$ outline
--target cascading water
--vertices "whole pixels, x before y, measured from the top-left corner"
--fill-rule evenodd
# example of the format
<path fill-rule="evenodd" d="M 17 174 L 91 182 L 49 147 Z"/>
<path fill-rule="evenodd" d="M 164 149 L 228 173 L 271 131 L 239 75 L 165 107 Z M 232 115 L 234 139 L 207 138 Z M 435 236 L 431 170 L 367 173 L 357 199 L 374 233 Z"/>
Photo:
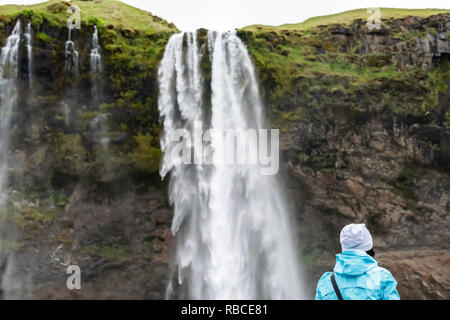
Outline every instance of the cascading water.
<path fill-rule="evenodd" d="M 100 44 L 99 46 L 98 30 L 96 26 L 94 26 L 94 32 L 92 36 L 92 47 L 90 53 L 90 62 L 91 72 L 102 72 L 103 67 L 102 63 L 101 50 Z"/>
<path fill-rule="evenodd" d="M 8 157 L 9 136 L 11 115 L 13 107 L 17 99 L 17 80 L 18 72 L 19 46 L 21 35 L 21 21 L 18 19 L 11 34 L 7 39 L 5 45 L 1 50 L 0 63 L 0 208 L 4 205 L 6 198 L 6 192 Z"/>
<path fill-rule="evenodd" d="M 92 119 L 89 124 L 90 129 L 93 130 L 94 134 L 94 140 L 101 146 L 102 150 L 102 152 L 107 152 L 109 148 L 110 140 L 108 136 L 108 118 L 107 114 L 100 114 Z"/>
<path fill-rule="evenodd" d="M 100 94 L 99 90 L 99 86 L 100 76 L 103 70 L 103 63 L 101 53 L 101 47 L 99 43 L 99 39 L 97 26 L 94 26 L 94 31 L 92 35 L 91 49 L 90 54 L 90 69 L 92 81 L 92 89 L 93 101 L 94 103 L 98 102 Z M 90 128 L 94 131 L 95 139 L 102 147 L 102 152 L 108 151 L 109 147 L 110 138 L 108 136 L 108 118 L 107 114 L 100 114 L 91 120 L 90 124 Z"/>
<path fill-rule="evenodd" d="M 31 22 L 29 22 L 26 27 L 24 35 L 26 39 L 27 56 L 28 62 L 28 77 L 29 85 L 31 88 L 32 84 L 32 43 L 31 26 Z"/>
<path fill-rule="evenodd" d="M 289 217 L 282 194 L 282 189 L 276 176 L 261 175 L 259 165 L 236 165 L 223 164 L 218 157 L 219 150 L 224 150 L 223 140 L 213 135 L 209 145 L 214 150 L 211 165 L 204 164 L 184 165 L 170 152 L 174 132 L 183 128 L 193 135 L 197 121 L 210 124 L 212 128 L 222 132 L 226 129 L 262 129 L 269 128 L 265 122 L 264 109 L 259 97 L 259 91 L 253 66 L 243 42 L 233 33 L 221 33 L 209 32 L 208 45 L 212 65 L 211 84 L 211 114 L 207 113 L 203 100 L 203 79 L 200 67 L 201 59 L 195 33 L 178 34 L 171 37 L 159 69 L 159 108 L 164 127 L 164 134 L 161 139 L 161 146 L 164 153 L 161 169 L 162 178 L 170 172 L 169 198 L 174 207 L 172 230 L 177 239 L 175 259 L 176 280 L 180 291 L 180 296 L 195 299 L 296 299 L 304 297 L 300 280 L 298 261 L 289 221 Z M 174 293 L 175 286 L 171 280 L 167 292 L 169 298 Z M 203 156 L 194 148 L 194 158 Z"/>
<path fill-rule="evenodd" d="M 8 156 L 11 116 L 18 97 L 18 76 L 19 50 L 22 33 L 21 21 L 18 19 L 11 34 L 7 39 L 5 45 L 1 50 L 0 61 L 0 208 L 4 209 L 7 199 L 8 161 Z M 16 299 L 23 298 L 29 291 L 30 280 L 18 270 L 15 253 L 1 247 L 0 250 L 1 263 L 5 268 L 2 277 L 2 287 L 4 298 L 9 299 Z M 16 241 L 17 236 L 12 228 L 2 226 L 1 230 L 2 234 L 1 241 L 13 242 Z M 24 32 L 27 42 L 27 46 L 31 44 L 31 38 L 29 43 L 28 38 Z M 28 54 L 28 63 L 31 64 L 31 54 Z M 28 26 L 25 33 L 30 34 L 30 29 Z M 27 68 L 30 75 L 31 73 L 31 68 Z"/>
<path fill-rule="evenodd" d="M 90 53 L 90 68 L 93 84 L 92 88 L 94 97 L 98 94 L 98 75 L 102 72 L 103 68 L 102 58 L 101 53 L 101 48 L 99 44 L 98 31 L 96 26 L 94 26 L 94 32 L 92 36 L 92 45 Z"/>
<path fill-rule="evenodd" d="M 71 75 L 78 76 L 79 72 L 78 58 L 79 54 L 75 47 L 75 43 L 71 40 L 72 30 L 74 27 L 71 23 L 68 27 L 68 39 L 65 43 L 65 67 L 67 72 Z"/>

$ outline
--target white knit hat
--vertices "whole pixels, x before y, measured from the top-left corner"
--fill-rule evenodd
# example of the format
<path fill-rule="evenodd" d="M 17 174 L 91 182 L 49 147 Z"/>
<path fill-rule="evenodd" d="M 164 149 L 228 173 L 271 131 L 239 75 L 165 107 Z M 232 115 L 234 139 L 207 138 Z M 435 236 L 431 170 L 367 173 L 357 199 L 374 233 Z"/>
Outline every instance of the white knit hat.
<path fill-rule="evenodd" d="M 340 240 L 342 251 L 351 250 L 356 250 L 369 251 L 373 247 L 372 237 L 370 233 L 366 228 L 365 224 L 349 224 L 343 228 L 340 234 Z"/>

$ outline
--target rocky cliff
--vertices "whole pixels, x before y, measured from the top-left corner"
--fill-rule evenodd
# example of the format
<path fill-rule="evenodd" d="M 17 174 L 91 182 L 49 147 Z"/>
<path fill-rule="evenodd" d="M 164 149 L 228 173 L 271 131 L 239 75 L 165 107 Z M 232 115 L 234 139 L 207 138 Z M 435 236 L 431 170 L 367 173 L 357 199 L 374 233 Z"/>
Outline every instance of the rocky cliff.
<path fill-rule="evenodd" d="M 31 23 L 33 41 L 32 84 L 29 88 L 26 51 L 21 43 L 19 58 L 19 101 L 12 120 L 9 180 L 9 203 L 2 213 L 2 274 L 9 274 L 17 285 L 3 289 L 6 297 L 60 298 L 163 298 L 166 284 L 171 212 L 167 202 L 166 186 L 159 177 L 159 117 L 157 109 L 157 68 L 170 35 L 179 31 L 172 25 L 149 13 L 129 7 L 117 1 L 73 2 L 81 8 L 81 29 L 72 29 L 71 36 L 78 54 L 78 73 L 68 72 L 65 47 L 69 32 L 66 24 L 68 4 L 59 0 L 35 6 L 20 8 L 4 8 L 8 13 L 0 17 L 0 31 L 2 42 L 10 33 L 17 19 Z M 90 70 L 90 54 L 94 25 L 98 28 L 104 72 L 95 79 Z M 66 285 L 66 267 L 71 264 L 79 265 L 82 271 L 82 290 L 68 291 Z M 93 92 L 94 80 L 98 88 Z"/>
<path fill-rule="evenodd" d="M 450 112 L 448 105 L 450 75 L 449 14 L 439 14 L 428 17 L 383 18 L 380 28 L 370 30 L 362 19 L 357 19 L 345 24 L 320 25 L 304 30 L 263 27 L 252 27 L 240 32 L 254 58 L 274 127 L 280 127 L 286 176 L 294 210 L 296 214 L 303 258 L 310 284 L 333 266 L 334 254 L 339 251 L 339 231 L 344 225 L 354 221 L 365 222 L 374 235 L 374 246 L 379 264 L 391 270 L 398 281 L 402 298 L 421 299 L 448 299 L 450 279 L 445 271 L 449 262 L 450 166 Z"/>
<path fill-rule="evenodd" d="M 2 289 L 10 297 L 53 298 L 164 298 L 172 239 L 170 228 L 172 213 L 167 198 L 167 186 L 159 177 L 159 117 L 157 109 L 157 68 L 169 36 L 179 30 L 162 19 L 111 0 L 98 1 L 71 1 L 82 8 L 81 29 L 72 31 L 72 38 L 79 53 L 79 75 L 67 74 L 64 48 L 68 35 L 66 5 L 58 0 L 32 7 L 0 8 L 0 38 L 3 44 L 18 18 L 31 22 L 33 39 L 32 87 L 28 85 L 26 62 L 20 64 L 20 100 L 12 121 L 8 204 L 2 213 L 2 262 L 3 274 L 9 274 L 18 286 Z M 311 296 L 317 279 L 333 265 L 334 256 L 339 250 L 338 236 L 341 226 L 354 221 L 364 221 L 373 232 L 378 262 L 390 269 L 399 282 L 399 291 L 403 298 L 449 298 L 450 280 L 446 271 L 449 262 L 450 164 L 450 113 L 448 106 L 450 13 L 383 19 L 380 29 L 370 30 L 362 19 L 313 26 L 251 27 L 239 30 L 238 34 L 248 47 L 257 69 L 263 95 L 273 127 L 281 129 L 283 170 L 291 208 L 296 217 L 300 251 Z M 93 79 L 89 66 L 89 55 L 94 25 L 98 28 L 104 66 L 100 79 Z M 66 266 L 78 264 L 82 271 L 82 290 L 66 290 Z M 199 30 L 200 48 L 206 56 L 205 31 Z M 99 82 L 99 92 L 92 93 L 93 80 Z M 21 48 L 21 60 L 26 61 L 26 51 Z M 206 71 L 209 65 L 206 59 L 201 65 Z M 107 148 L 100 142 L 108 140 Z"/>

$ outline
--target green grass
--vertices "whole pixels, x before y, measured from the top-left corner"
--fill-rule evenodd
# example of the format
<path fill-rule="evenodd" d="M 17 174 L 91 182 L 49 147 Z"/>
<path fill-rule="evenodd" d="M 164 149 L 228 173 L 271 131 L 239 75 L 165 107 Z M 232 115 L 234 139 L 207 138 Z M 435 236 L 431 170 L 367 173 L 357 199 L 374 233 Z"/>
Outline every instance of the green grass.
<path fill-rule="evenodd" d="M 248 49 L 252 56 L 258 69 L 264 73 L 260 75 L 261 80 L 272 82 L 274 94 L 281 96 L 295 85 L 295 79 L 300 79 L 311 86 L 315 87 L 315 81 L 307 82 L 307 79 L 315 79 L 319 75 L 327 75 L 328 87 L 333 88 L 337 86 L 346 78 L 346 84 L 360 86 L 365 83 L 381 80 L 385 78 L 401 80 L 407 79 L 416 70 L 400 70 L 393 65 L 385 63 L 385 57 L 378 54 L 356 55 L 352 53 L 337 53 L 329 52 L 319 55 L 314 54 L 316 42 L 324 40 L 317 36 L 296 37 L 291 35 L 286 37 L 287 43 L 273 47 L 263 36 L 258 36 L 248 43 Z M 365 66 L 355 63 L 355 59 L 364 59 L 368 61 Z M 319 43 L 323 45 L 327 43 Z"/>
<path fill-rule="evenodd" d="M 343 124 L 354 121 L 370 110 L 371 106 L 388 107 L 396 114 L 422 116 L 436 110 L 439 105 L 438 93 L 448 91 L 442 70 L 431 69 L 426 74 L 418 67 L 401 68 L 391 61 L 389 54 L 369 53 L 361 53 L 364 44 L 360 38 L 345 42 L 348 46 L 344 53 L 341 46 L 325 28 L 314 28 L 320 25 L 330 25 L 336 23 L 349 23 L 357 18 L 367 18 L 366 9 L 359 9 L 332 15 L 312 18 L 300 24 L 284 25 L 276 27 L 266 26 L 261 27 L 253 26 L 238 30 L 238 34 L 245 42 L 258 72 L 262 93 L 267 104 L 274 106 L 271 117 L 279 123 L 302 120 L 308 117 L 308 111 L 303 110 L 303 105 L 315 110 L 314 116 L 323 111 L 322 118 L 338 117 L 342 118 Z M 381 9 L 381 20 L 389 17 L 398 18 L 411 15 L 424 17 L 442 12 L 449 14 L 450 10 L 429 9 L 421 10 Z M 429 33 L 435 32 L 435 27 L 424 30 L 412 30 L 402 36 L 394 27 L 391 37 L 397 41 L 406 40 L 413 42 Z M 294 110 L 283 101 L 294 92 L 301 92 L 296 97 L 298 108 Z M 416 91 L 416 95 L 409 94 Z"/>
<path fill-rule="evenodd" d="M 259 30 L 263 31 L 274 30 L 307 30 L 322 25 L 328 25 L 337 23 L 340 24 L 349 24 L 356 19 L 367 19 L 371 14 L 367 13 L 367 9 L 356 9 L 335 14 L 313 17 L 306 20 L 300 23 L 286 24 L 278 26 L 256 25 L 247 26 L 242 30 Z M 381 20 L 388 18 L 402 18 L 408 16 L 413 16 L 424 17 L 441 13 L 450 13 L 450 10 L 446 9 L 406 9 L 384 8 L 380 8 Z"/>
<path fill-rule="evenodd" d="M 55 216 L 56 215 L 54 211 L 51 211 L 36 205 L 32 206 L 29 205 L 21 207 L 20 210 L 16 210 L 11 207 L 7 207 L 0 210 L 0 222 L 4 223 L 5 222 L 11 223 L 19 227 L 23 230 L 34 231 L 41 231 L 54 220 Z"/>
<path fill-rule="evenodd" d="M 109 259 L 124 261 L 131 260 L 133 256 L 129 249 L 124 247 L 114 247 L 95 245 L 88 246 L 79 248 L 81 252 L 85 254 L 97 256 Z"/>
<path fill-rule="evenodd" d="M 116 0 L 101 0 L 85 1 L 75 0 L 70 3 L 77 6 L 81 9 L 81 20 L 89 24 L 93 23 L 116 26 L 122 29 L 137 30 L 152 33 L 157 33 L 170 31 L 177 28 L 174 25 L 170 24 L 146 11 L 138 9 Z M 59 24 L 65 23 L 70 15 L 66 12 L 67 8 L 66 1 L 56 0 L 49 1 L 31 5 L 8 5 L 0 6 L 0 15 L 10 16 L 14 17 L 14 15 L 25 10 L 45 16 L 47 19 Z"/>
<path fill-rule="evenodd" d="M 51 41 L 51 38 L 45 33 L 41 32 L 37 32 L 36 34 L 36 38 L 46 43 Z"/>
<path fill-rule="evenodd" d="M 151 145 L 154 139 L 150 134 L 142 135 L 140 132 L 135 138 L 138 145 L 129 156 L 130 156 L 130 160 L 140 171 L 148 173 L 153 173 L 158 171 L 161 154 L 161 150 Z"/>

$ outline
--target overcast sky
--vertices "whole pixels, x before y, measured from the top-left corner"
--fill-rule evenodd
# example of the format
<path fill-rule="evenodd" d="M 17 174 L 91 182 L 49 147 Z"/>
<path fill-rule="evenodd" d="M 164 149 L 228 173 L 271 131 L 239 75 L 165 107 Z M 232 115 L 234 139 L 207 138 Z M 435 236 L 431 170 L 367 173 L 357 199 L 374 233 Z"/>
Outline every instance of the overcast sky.
<path fill-rule="evenodd" d="M 339 12 L 353 9 L 371 7 L 418 8 L 435 8 L 450 9 L 450 0 L 348 0 L 344 1 L 334 0 L 309 0 L 305 1 L 299 0 L 123 0 L 123 2 L 148 11 L 174 23 L 180 29 L 184 31 L 193 30 L 203 27 L 209 29 L 224 31 L 253 24 L 259 24 L 278 25 L 286 23 L 297 23 L 311 17 Z M 40 0 L 0 0 L 0 5 L 7 4 L 27 4 L 44 2 Z"/>

